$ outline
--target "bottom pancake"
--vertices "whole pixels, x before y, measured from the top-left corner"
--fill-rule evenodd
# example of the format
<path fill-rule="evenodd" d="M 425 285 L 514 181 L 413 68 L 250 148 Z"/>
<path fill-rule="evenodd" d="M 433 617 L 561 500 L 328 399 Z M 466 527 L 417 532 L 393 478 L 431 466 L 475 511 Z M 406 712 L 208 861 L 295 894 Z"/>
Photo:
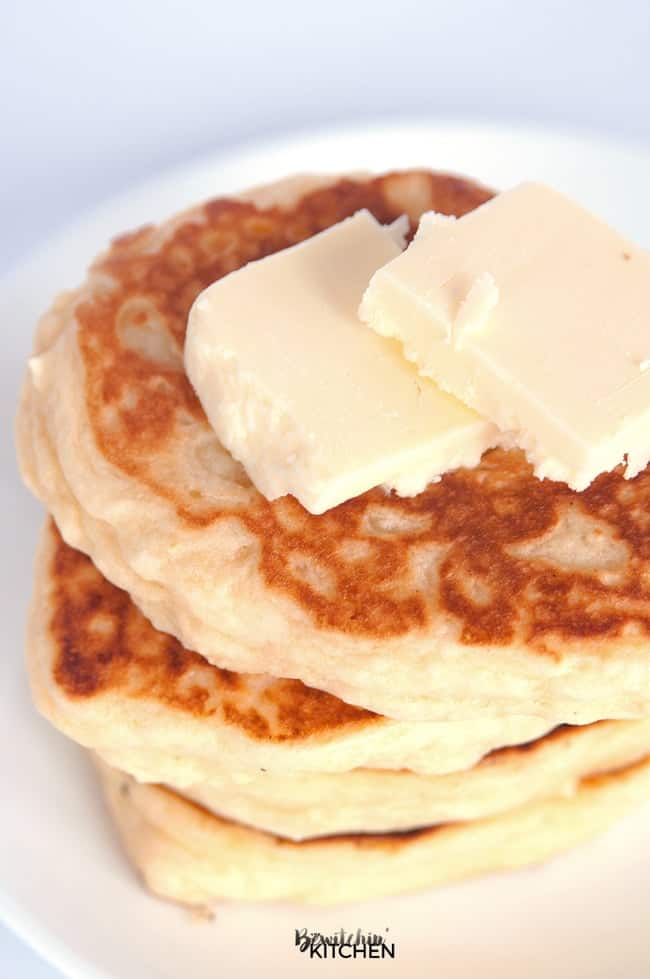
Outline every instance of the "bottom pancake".
<path fill-rule="evenodd" d="M 490 872 L 517 868 L 544 860 L 602 832 L 640 802 L 650 798 L 650 756 L 632 766 L 583 779 L 573 796 L 531 803 L 495 817 L 470 823 L 447 824 L 395 834 L 330 836 L 298 843 L 222 818 L 165 787 L 140 783 L 101 762 L 97 762 L 108 804 L 130 858 L 151 891 L 161 897 L 191 905 L 208 905 L 223 899 L 256 901 L 285 900 L 318 904 L 337 904 L 427 888 Z"/>

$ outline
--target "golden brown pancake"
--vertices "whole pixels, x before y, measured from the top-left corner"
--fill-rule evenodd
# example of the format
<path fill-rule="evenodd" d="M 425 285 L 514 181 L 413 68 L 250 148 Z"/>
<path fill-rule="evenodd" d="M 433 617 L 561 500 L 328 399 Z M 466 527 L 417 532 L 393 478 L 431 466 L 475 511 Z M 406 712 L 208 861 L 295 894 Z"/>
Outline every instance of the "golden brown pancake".
<path fill-rule="evenodd" d="M 468 180 L 415 171 L 372 178 L 333 178 L 317 188 L 299 179 L 237 199 L 217 199 L 166 223 L 121 237 L 93 265 L 84 286 L 59 300 L 41 324 L 19 415 L 19 449 L 25 479 L 51 510 L 67 542 L 89 554 L 105 575 L 129 594 L 155 624 L 224 669 L 291 677 L 383 715 L 408 720 L 452 720 L 534 714 L 552 724 L 645 715 L 650 705 L 650 471 L 627 483 L 618 472 L 601 475 L 586 492 L 575 493 L 562 484 L 537 480 L 520 452 L 490 451 L 475 469 L 454 471 L 411 500 L 374 490 L 321 516 L 311 516 L 291 497 L 268 503 L 219 444 L 183 371 L 182 348 L 188 309 L 203 287 L 244 264 L 301 240 L 364 207 L 385 223 L 406 212 L 414 222 L 426 208 L 460 215 L 488 199 L 489 192 Z"/>
<path fill-rule="evenodd" d="M 396 769 L 409 768 L 423 772 L 445 772 L 468 767 L 493 748 L 536 737 L 548 728 L 538 717 L 451 723 L 393 721 L 353 706 L 295 680 L 276 679 L 270 676 L 238 674 L 215 667 L 169 635 L 156 631 L 125 593 L 107 581 L 87 556 L 65 544 L 51 519 L 45 527 L 39 551 L 28 638 L 28 664 L 35 702 L 44 715 L 71 738 L 102 753 L 109 760 L 144 780 L 172 782 L 180 786 L 209 781 L 225 773 L 270 771 L 279 773 L 343 771 L 362 766 Z"/>
<path fill-rule="evenodd" d="M 635 765 L 583 780 L 574 796 L 533 802 L 494 817 L 470 823 L 442 825 L 394 834 L 353 834 L 294 842 L 220 818 L 164 787 L 141 784 L 98 761 L 108 803 L 126 850 L 149 890 L 160 896 L 188 904 L 209 905 L 224 898 L 253 901 L 287 899 L 308 903 L 327 904 L 349 902 L 449 883 L 463 878 L 540 862 L 600 833 L 637 804 L 650 798 L 650 762 L 647 758 Z"/>

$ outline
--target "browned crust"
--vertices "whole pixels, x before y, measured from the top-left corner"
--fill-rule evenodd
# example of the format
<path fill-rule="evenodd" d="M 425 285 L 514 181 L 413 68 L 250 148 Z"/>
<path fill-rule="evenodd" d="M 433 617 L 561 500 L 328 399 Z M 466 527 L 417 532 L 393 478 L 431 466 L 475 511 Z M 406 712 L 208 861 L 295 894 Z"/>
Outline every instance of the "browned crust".
<path fill-rule="evenodd" d="M 381 719 L 376 714 L 344 703 L 328 693 L 305 686 L 298 680 L 277 679 L 249 700 L 247 694 L 249 677 L 209 665 L 201 656 L 184 648 L 176 638 L 155 629 L 133 603 L 127 593 L 107 581 L 87 556 L 67 545 L 51 520 L 48 530 L 55 542 L 49 570 L 50 607 L 48 636 L 52 644 L 52 678 L 57 687 L 70 699 L 89 699 L 113 691 L 131 699 L 153 700 L 168 708 L 202 718 L 217 717 L 255 739 L 273 742 L 297 741 L 352 725 L 368 725 Z"/>

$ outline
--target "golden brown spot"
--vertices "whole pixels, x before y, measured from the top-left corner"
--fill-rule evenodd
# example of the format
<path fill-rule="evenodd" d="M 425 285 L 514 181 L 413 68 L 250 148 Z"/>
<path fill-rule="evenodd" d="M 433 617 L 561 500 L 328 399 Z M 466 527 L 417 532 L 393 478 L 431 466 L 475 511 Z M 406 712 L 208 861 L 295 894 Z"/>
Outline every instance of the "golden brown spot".
<path fill-rule="evenodd" d="M 225 720 L 230 724 L 238 727 L 247 732 L 249 735 L 258 740 L 270 740 L 270 725 L 264 716 L 255 708 L 249 707 L 243 710 L 234 703 L 230 702 L 225 702 L 223 711 Z"/>
<path fill-rule="evenodd" d="M 181 353 L 188 309 L 199 291 L 231 270 L 305 238 L 364 207 L 385 223 L 406 212 L 414 223 L 424 208 L 460 216 L 490 198 L 490 192 L 462 179 L 417 171 L 365 180 L 342 180 L 304 196 L 293 208 L 256 208 L 252 203 L 217 199 L 167 233 L 149 228 L 117 240 L 93 270 L 112 285 L 76 306 L 80 346 L 86 365 L 87 402 L 96 443 L 105 458 L 151 492 L 167 500 L 189 531 L 237 518 L 259 545 L 259 572 L 269 589 L 286 595 L 308 612 L 316 628 L 387 639 L 426 629 L 439 616 L 456 622 L 460 641 L 469 644 L 508 644 L 516 640 L 554 656 L 564 641 L 650 633 L 650 472 L 626 483 L 619 472 L 603 475 L 584 493 L 573 493 L 565 485 L 536 479 L 520 452 L 489 451 L 476 469 L 452 472 L 414 499 L 397 499 L 376 490 L 316 518 L 293 500 L 265 501 L 233 465 L 231 482 L 242 490 L 231 507 L 217 506 L 205 487 L 192 483 L 178 446 L 186 445 L 188 426 L 204 435 L 200 450 L 207 469 L 218 467 L 223 456 L 183 370 Z M 625 545 L 625 562 L 613 568 L 609 557 L 579 566 L 547 559 L 553 530 L 566 524 L 570 510 L 576 527 L 593 521 L 605 535 L 602 554 L 614 543 Z M 124 308 L 133 311 L 126 344 L 120 341 L 118 326 Z M 155 344 L 149 334 L 152 323 L 164 324 L 164 337 Z M 79 665 L 79 683 L 96 683 Z"/>
<path fill-rule="evenodd" d="M 214 718 L 238 728 L 253 739 L 277 742 L 297 741 L 350 726 L 366 726 L 382 721 L 378 715 L 349 705 L 296 680 L 279 680 L 239 674 L 212 666 L 199 655 L 184 648 L 176 639 L 155 629 L 131 601 L 127 593 L 109 583 L 86 556 L 65 544 L 53 524 L 49 527 L 56 543 L 50 568 L 51 598 L 50 633 L 54 644 L 52 671 L 54 682 L 70 698 L 87 698 L 118 690 L 123 697 L 153 701 L 198 717 Z"/>
<path fill-rule="evenodd" d="M 330 728 L 335 729 L 343 724 L 356 721 L 361 713 L 368 717 L 376 716 L 344 702 L 328 693 L 306 686 L 301 681 L 287 680 L 278 680 L 264 691 L 264 700 L 273 705 L 283 736 L 278 740 L 299 740 L 306 739 L 316 731 Z"/>

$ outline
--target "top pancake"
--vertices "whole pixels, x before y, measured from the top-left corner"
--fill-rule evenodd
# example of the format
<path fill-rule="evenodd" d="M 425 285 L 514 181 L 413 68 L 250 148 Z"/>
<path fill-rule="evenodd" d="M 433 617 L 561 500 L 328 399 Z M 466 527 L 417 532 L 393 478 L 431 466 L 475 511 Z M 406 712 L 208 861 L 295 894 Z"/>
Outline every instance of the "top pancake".
<path fill-rule="evenodd" d="M 320 516 L 311 516 L 291 497 L 268 504 L 217 441 L 183 372 L 182 347 L 188 309 L 201 288 L 235 268 L 301 240 L 366 206 L 384 223 L 406 212 L 414 221 L 425 208 L 461 215 L 490 197 L 482 187 L 453 177 L 411 171 L 369 179 L 285 182 L 238 200 L 215 200 L 163 225 L 122 237 L 94 264 L 82 288 L 61 298 L 42 322 L 19 416 L 19 452 L 26 480 L 51 509 L 67 541 L 89 554 L 108 578 L 127 590 L 153 622 L 221 667 L 298 678 L 345 700 L 399 719 L 436 719 L 535 713 L 556 724 L 644 714 L 650 702 L 650 657 L 646 653 L 650 623 L 650 473 L 627 482 L 617 473 L 602 476 L 580 495 L 563 485 L 537 480 L 519 452 L 491 451 L 475 469 L 452 472 L 414 499 L 401 499 L 376 490 Z"/>

